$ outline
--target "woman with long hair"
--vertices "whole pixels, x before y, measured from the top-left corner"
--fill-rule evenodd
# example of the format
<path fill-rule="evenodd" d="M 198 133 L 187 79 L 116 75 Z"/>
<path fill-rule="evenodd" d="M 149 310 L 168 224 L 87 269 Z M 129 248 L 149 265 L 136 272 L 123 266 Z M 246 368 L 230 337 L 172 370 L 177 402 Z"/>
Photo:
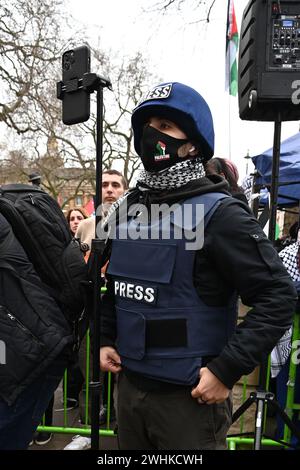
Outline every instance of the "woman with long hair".
<path fill-rule="evenodd" d="M 74 236 L 77 230 L 79 223 L 83 220 L 88 218 L 88 215 L 84 208 L 80 207 L 75 207 L 68 210 L 66 217 L 68 224 L 73 236 Z"/>

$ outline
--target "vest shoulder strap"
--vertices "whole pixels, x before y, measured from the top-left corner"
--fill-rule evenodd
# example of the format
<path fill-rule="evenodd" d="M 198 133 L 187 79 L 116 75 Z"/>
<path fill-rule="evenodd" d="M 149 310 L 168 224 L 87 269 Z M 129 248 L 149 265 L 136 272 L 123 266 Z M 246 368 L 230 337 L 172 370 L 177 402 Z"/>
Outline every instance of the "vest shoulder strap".
<path fill-rule="evenodd" d="M 189 212 L 189 216 L 185 218 L 184 223 L 184 227 L 189 229 L 193 229 L 198 226 L 204 216 L 204 226 L 207 226 L 212 216 L 221 203 L 223 199 L 231 197 L 223 193 L 216 193 L 207 193 L 202 195 L 198 195 L 188 199 L 184 200 L 182 205 L 187 207 L 188 206 L 192 207 Z M 202 205 L 205 212 L 197 211 L 197 206 Z M 175 213 L 174 219 L 176 224 L 178 219 Z"/>

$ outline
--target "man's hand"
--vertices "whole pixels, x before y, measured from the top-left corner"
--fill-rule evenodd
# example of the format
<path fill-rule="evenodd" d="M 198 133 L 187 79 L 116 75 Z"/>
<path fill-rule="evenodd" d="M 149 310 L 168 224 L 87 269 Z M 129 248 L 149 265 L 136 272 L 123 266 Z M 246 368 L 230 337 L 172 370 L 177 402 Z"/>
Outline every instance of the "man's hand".
<path fill-rule="evenodd" d="M 121 360 L 119 355 L 115 349 L 111 347 L 107 346 L 100 348 L 100 366 L 101 370 L 105 371 L 109 371 L 113 373 L 117 373 L 121 371 Z"/>
<path fill-rule="evenodd" d="M 227 399 L 229 395 L 230 391 L 208 368 L 205 367 L 200 369 L 200 380 L 198 385 L 193 389 L 191 393 L 192 397 L 197 399 L 200 404 L 206 404 L 210 405 L 216 403 L 221 403 Z"/>

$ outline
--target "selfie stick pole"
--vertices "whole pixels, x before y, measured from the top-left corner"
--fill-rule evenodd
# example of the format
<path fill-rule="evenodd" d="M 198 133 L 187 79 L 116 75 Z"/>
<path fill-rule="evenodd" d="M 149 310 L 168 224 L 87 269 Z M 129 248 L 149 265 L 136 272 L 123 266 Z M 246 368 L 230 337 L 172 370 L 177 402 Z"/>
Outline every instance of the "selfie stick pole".
<path fill-rule="evenodd" d="M 102 282 L 101 275 L 102 259 L 105 246 L 105 240 L 97 238 L 97 226 L 101 219 L 102 193 L 102 171 L 103 149 L 103 88 L 107 87 L 112 90 L 111 83 L 109 79 L 103 77 L 93 73 L 85 73 L 82 79 L 71 80 L 67 83 L 57 82 L 57 99 L 63 99 L 64 93 L 71 93 L 79 89 L 83 89 L 87 93 L 97 92 L 96 138 L 96 188 L 95 207 L 96 211 L 95 230 L 95 239 L 92 240 L 91 250 L 94 255 L 93 270 L 93 307 L 91 327 L 92 339 L 92 355 L 93 359 L 92 374 L 92 380 L 89 384 L 89 390 L 91 393 L 91 450 L 99 450 L 99 423 L 100 401 L 100 361 L 99 354 L 100 348 L 101 290 Z"/>
<path fill-rule="evenodd" d="M 103 88 L 107 87 L 111 90 L 111 84 L 109 80 L 94 74 L 89 73 L 84 75 L 83 80 L 83 88 L 90 93 L 97 91 L 96 141 L 96 185 L 95 210 L 96 214 L 95 225 L 95 239 L 92 240 L 91 250 L 94 256 L 93 271 L 94 288 L 93 293 L 92 338 L 92 380 L 89 384 L 89 389 L 91 393 L 91 450 L 99 450 L 99 424 L 100 402 L 100 393 L 101 389 L 100 378 L 100 359 L 99 354 L 100 350 L 101 308 L 101 288 L 102 284 L 101 271 L 103 254 L 105 246 L 105 241 L 97 237 L 97 225 L 101 223 L 102 189 L 102 172 L 103 150 Z"/>

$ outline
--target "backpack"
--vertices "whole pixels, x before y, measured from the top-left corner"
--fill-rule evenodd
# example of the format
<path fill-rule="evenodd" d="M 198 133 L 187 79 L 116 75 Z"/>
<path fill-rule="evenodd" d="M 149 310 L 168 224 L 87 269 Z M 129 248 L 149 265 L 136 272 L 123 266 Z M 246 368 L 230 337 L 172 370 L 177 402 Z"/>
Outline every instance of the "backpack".
<path fill-rule="evenodd" d="M 16 237 L 22 246 L 49 294 L 53 297 L 69 322 L 73 323 L 77 321 L 84 311 L 86 290 L 88 283 L 87 268 L 84 258 L 84 250 L 79 241 L 72 237 L 67 222 L 59 205 L 52 197 L 43 190 L 35 186 L 24 184 L 9 184 L 0 187 L 0 212 L 10 224 Z"/>
<path fill-rule="evenodd" d="M 0 396 L 10 407 L 22 392 L 49 367 L 58 356 L 66 362 L 73 356 L 74 347 L 74 330 L 51 295 L 46 290 L 24 250 L 14 234 L 9 223 L 4 216 L 0 213 L 0 339 L 2 347 L 2 356 L 0 360 Z"/>

